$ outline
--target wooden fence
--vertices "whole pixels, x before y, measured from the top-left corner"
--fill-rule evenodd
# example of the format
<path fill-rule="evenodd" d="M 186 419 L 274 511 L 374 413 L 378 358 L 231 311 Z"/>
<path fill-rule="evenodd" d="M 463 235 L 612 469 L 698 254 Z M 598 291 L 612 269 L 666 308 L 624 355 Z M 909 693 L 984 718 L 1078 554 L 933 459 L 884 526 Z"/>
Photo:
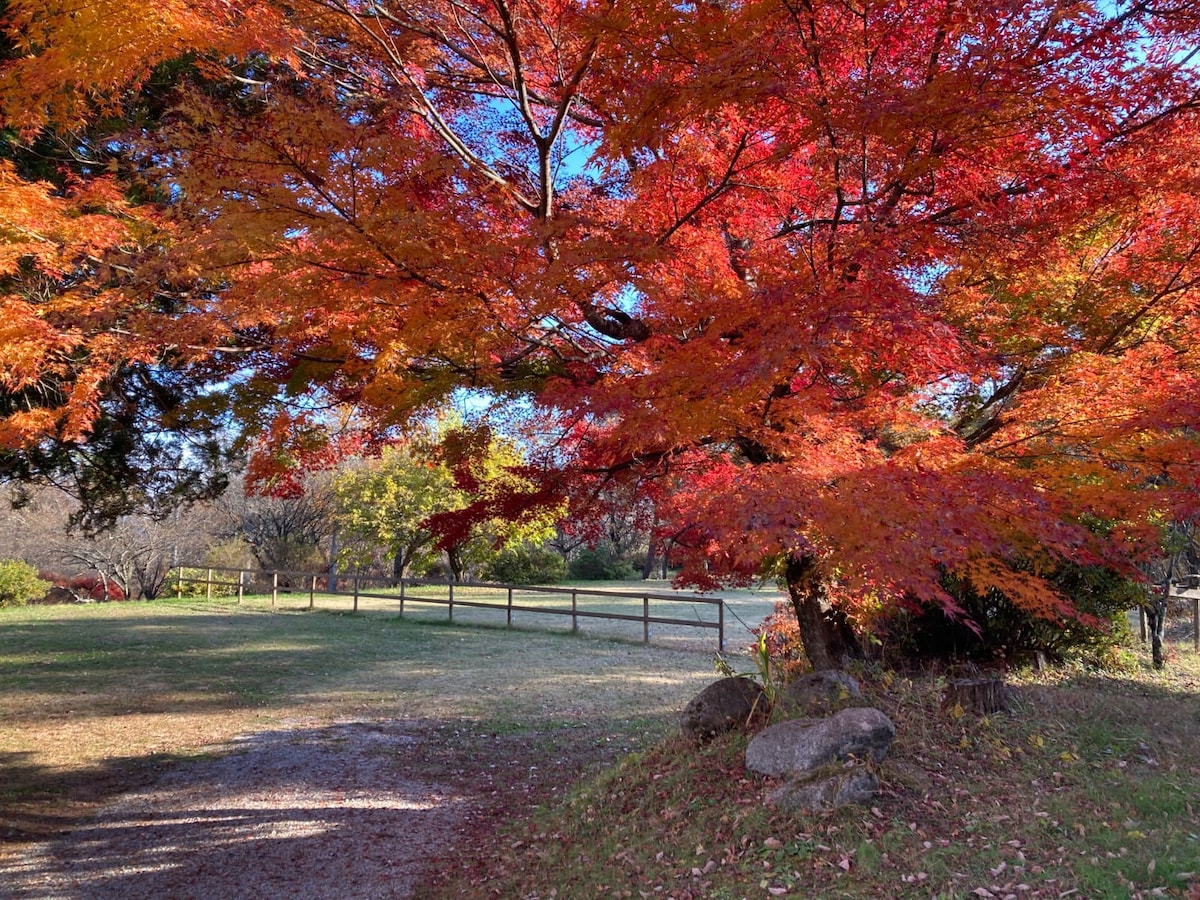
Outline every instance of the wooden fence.
<path fill-rule="evenodd" d="M 202 587 L 209 600 L 216 595 L 235 596 L 239 605 L 251 596 L 269 596 L 271 608 L 277 608 L 283 595 L 307 597 L 307 609 L 317 608 L 318 598 L 349 598 L 351 610 L 357 612 L 366 601 L 384 602 L 401 616 L 414 605 L 442 606 L 446 608 L 448 621 L 455 622 L 455 610 L 474 609 L 503 611 L 507 625 L 512 627 L 518 612 L 528 619 L 544 615 L 570 618 L 572 631 L 580 631 L 581 619 L 640 623 L 642 642 L 650 643 L 653 625 L 716 630 L 719 652 L 725 652 L 725 605 L 723 599 L 696 595 L 622 591 L 576 587 L 548 587 L 480 582 L 460 582 L 361 575 L 338 575 L 280 570 L 270 571 L 184 565 L 175 574 L 176 595 L 183 596 L 185 586 Z M 662 615 L 663 606 L 675 610 L 684 605 L 690 606 L 694 616 Z M 581 602 L 595 598 L 607 609 L 598 609 Z M 699 615 L 697 607 L 712 611 Z"/>

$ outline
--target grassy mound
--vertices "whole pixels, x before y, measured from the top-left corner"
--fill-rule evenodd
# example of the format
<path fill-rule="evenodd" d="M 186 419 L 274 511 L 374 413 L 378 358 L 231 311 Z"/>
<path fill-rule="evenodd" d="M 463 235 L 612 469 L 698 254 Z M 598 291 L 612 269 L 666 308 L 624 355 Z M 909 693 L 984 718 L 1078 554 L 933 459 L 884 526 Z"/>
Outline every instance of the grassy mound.
<path fill-rule="evenodd" d="M 891 756 L 879 769 L 884 788 L 874 804 L 819 816 L 788 816 L 763 806 L 764 783 L 742 767 L 746 736 L 730 735 L 700 748 L 676 738 L 629 758 L 502 835 L 493 846 L 449 871 L 427 896 L 520 897 L 535 900 L 596 897 L 745 898 L 780 896 L 835 897 L 1016 898 L 1200 896 L 1200 757 L 1194 751 L 1200 727 L 1200 659 L 1187 652 L 1164 675 L 1143 670 L 1121 677 L 1078 671 L 1020 680 L 1014 714 L 981 719 L 941 710 L 939 678 L 911 680 L 880 673 L 866 681 L 867 700 L 892 716 L 899 731 Z"/>

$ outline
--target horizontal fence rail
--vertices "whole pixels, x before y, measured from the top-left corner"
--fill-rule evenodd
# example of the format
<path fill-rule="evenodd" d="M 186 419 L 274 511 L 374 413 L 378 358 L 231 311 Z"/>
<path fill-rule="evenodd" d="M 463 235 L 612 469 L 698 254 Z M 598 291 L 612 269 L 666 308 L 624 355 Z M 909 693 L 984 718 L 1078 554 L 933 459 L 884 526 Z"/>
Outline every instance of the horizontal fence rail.
<path fill-rule="evenodd" d="M 694 595 L 572 587 L 553 587 L 483 582 L 450 582 L 432 579 L 396 579 L 384 576 L 344 575 L 287 570 L 257 570 L 212 566 L 186 566 L 173 570 L 176 593 L 182 595 L 186 586 L 199 597 L 236 596 L 239 604 L 248 597 L 268 598 L 273 609 L 284 596 L 307 596 L 307 608 L 315 609 L 320 598 L 325 609 L 335 600 L 347 600 L 349 610 L 358 611 L 361 603 L 370 602 L 378 612 L 381 602 L 403 616 L 411 606 L 443 607 L 449 620 L 455 621 L 455 610 L 503 610 L 507 626 L 513 626 L 519 613 L 524 627 L 543 627 L 545 620 L 570 618 L 571 631 L 581 631 L 581 621 L 641 624 L 641 641 L 650 643 L 654 628 L 716 630 L 719 650 L 724 653 L 729 636 L 727 612 L 736 618 L 735 639 L 747 631 L 751 638 L 756 634 L 724 599 Z M 1191 606 L 1193 648 L 1200 653 L 1200 575 L 1171 581 L 1170 600 Z M 1143 643 L 1148 639 L 1144 607 L 1130 624 L 1139 625 Z M 580 603 L 589 599 L 612 601 L 607 609 L 588 608 Z M 562 597 L 562 604 L 530 602 L 530 598 Z M 662 605 L 675 612 L 691 605 L 694 615 L 689 618 L 681 613 L 665 614 Z M 758 608 L 751 614 L 753 622 L 766 613 Z M 694 614 L 697 607 L 708 611 L 704 616 Z"/>
<path fill-rule="evenodd" d="M 396 604 L 396 612 L 403 617 L 407 605 L 426 605 L 446 607 L 448 621 L 455 622 L 455 609 L 503 610 L 508 627 L 513 625 L 516 614 L 571 618 L 571 631 L 579 631 L 581 619 L 640 623 L 642 642 L 650 643 L 653 625 L 716 630 L 719 651 L 724 653 L 726 632 L 725 603 L 721 598 L 654 592 L 621 591 L 596 588 L 536 586 L 472 581 L 467 582 L 360 575 L 348 575 L 282 570 L 255 570 L 213 566 L 184 566 L 177 569 L 174 580 L 177 596 L 183 596 L 186 585 L 210 599 L 216 596 L 236 596 L 239 605 L 249 596 L 269 596 L 271 609 L 276 608 L 284 595 L 307 595 L 307 609 L 317 608 L 317 597 L 350 598 L 352 611 L 358 612 L 363 601 L 385 601 Z M 657 607 L 669 604 L 712 609 L 708 616 L 663 615 L 661 609 L 652 610 L 652 602 Z M 530 597 L 563 598 L 561 605 L 530 602 Z M 588 608 L 580 602 L 596 597 L 607 609 Z M 382 583 L 384 589 L 366 589 Z"/>

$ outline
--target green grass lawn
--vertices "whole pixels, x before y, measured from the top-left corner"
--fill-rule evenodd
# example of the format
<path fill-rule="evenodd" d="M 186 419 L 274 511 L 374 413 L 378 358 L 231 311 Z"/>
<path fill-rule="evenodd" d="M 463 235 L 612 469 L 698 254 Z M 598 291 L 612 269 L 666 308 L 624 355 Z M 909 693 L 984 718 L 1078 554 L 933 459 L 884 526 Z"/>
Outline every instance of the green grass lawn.
<path fill-rule="evenodd" d="M 652 618 L 674 622 L 650 622 L 650 639 L 654 644 L 717 651 L 720 611 L 712 601 L 717 598 L 724 600 L 724 631 L 726 651 L 736 652 L 754 640 L 749 630 L 757 626 L 783 596 L 775 587 L 723 591 L 709 596 L 674 590 L 669 581 L 581 581 L 553 586 L 551 593 L 513 589 L 511 623 L 518 628 L 557 631 L 578 631 L 594 637 L 636 641 L 644 640 L 643 610 Z M 355 599 L 353 576 L 342 576 L 339 594 L 310 589 L 311 583 L 300 579 L 279 589 L 274 600 L 257 585 L 243 596 L 243 605 L 252 609 L 302 610 L 311 609 L 340 612 L 400 614 L 421 621 L 507 626 L 510 594 L 504 587 L 434 584 L 405 587 L 401 606 L 401 591 L 381 579 L 362 579 Z M 627 618 L 609 619 L 613 615 Z"/>

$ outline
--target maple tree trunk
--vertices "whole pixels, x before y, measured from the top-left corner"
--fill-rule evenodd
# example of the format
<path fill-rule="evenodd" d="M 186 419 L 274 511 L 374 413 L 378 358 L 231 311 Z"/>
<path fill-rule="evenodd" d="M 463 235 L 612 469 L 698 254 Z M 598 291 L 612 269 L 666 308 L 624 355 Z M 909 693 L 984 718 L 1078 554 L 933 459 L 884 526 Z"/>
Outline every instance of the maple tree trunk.
<path fill-rule="evenodd" d="M 825 583 L 821 580 L 815 561 L 810 557 L 793 557 L 788 563 L 785 573 L 788 592 L 798 622 L 801 639 L 807 658 L 815 671 L 839 668 L 847 657 L 861 657 L 861 650 L 854 632 L 844 614 L 829 605 Z"/>
<path fill-rule="evenodd" d="M 465 568 L 465 562 L 463 558 L 462 549 L 456 546 L 456 547 L 447 548 L 446 552 L 447 558 L 451 570 L 453 582 L 462 582 Z"/>

